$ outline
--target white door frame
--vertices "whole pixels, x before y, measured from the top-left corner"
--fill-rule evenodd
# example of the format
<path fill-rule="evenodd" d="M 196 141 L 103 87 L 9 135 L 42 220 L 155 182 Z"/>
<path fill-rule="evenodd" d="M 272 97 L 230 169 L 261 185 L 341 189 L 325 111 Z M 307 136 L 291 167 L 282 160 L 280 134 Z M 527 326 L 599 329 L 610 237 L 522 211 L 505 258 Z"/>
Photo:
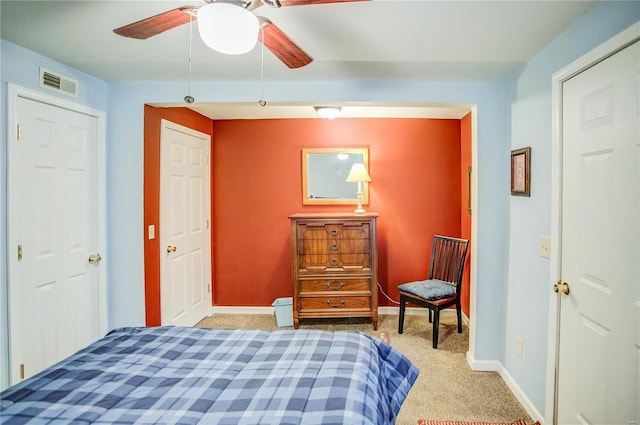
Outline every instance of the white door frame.
<path fill-rule="evenodd" d="M 2 307 L 9 311 L 10 306 L 15 304 L 15 291 L 12 291 L 12 286 L 17 280 L 17 272 L 14 261 L 10 257 L 16 253 L 14 247 L 18 246 L 16 221 L 14 218 L 16 214 L 16 159 L 17 127 L 18 123 L 17 108 L 18 99 L 23 98 L 91 116 L 97 118 L 97 147 L 96 151 L 97 159 L 97 207 L 98 221 L 97 238 L 98 248 L 102 258 L 101 267 L 98 267 L 99 308 L 99 334 L 107 333 L 108 320 L 107 305 L 107 277 L 108 259 L 106 248 L 106 123 L 104 112 L 79 104 L 8 83 L 7 126 L 7 243 L 8 290 L 7 305 Z M 20 338 L 20 335 L 12 335 L 10 323 L 6 323 L 9 334 L 9 354 L 12 350 L 11 344 Z M 1 360 L 6 363 L 6 369 L 11 375 L 10 358 Z"/>
<path fill-rule="evenodd" d="M 556 73 L 552 77 L 552 159 L 551 163 L 552 173 L 551 208 L 551 244 L 550 273 L 548 289 L 549 297 L 548 333 L 547 372 L 545 410 L 545 424 L 556 424 L 557 401 L 556 397 L 557 385 L 556 378 L 560 332 L 559 323 L 559 296 L 552 291 L 553 286 L 561 277 L 561 261 L 562 201 L 562 114 L 562 86 L 564 82 L 583 71 L 609 57 L 640 39 L 640 21 L 602 44 Z"/>

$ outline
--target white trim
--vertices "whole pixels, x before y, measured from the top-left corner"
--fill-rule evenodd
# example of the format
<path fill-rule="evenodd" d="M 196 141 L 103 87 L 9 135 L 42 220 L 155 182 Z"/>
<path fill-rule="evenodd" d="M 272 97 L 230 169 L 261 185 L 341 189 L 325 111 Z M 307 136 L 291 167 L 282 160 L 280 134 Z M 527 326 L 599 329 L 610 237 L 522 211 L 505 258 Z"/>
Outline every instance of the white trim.
<path fill-rule="evenodd" d="M 477 274 L 477 259 L 478 255 L 477 251 L 478 243 L 478 178 L 479 172 L 478 149 L 478 114 L 477 105 L 471 106 L 471 133 L 472 164 L 471 201 L 471 233 L 470 274 L 470 299 L 468 325 L 469 329 L 469 353 L 475 357 L 476 335 L 477 300 L 476 296 Z"/>
<path fill-rule="evenodd" d="M 420 316 L 427 317 L 429 310 L 425 308 L 415 307 L 406 307 L 405 315 L 410 316 Z M 399 307 L 389 306 L 383 306 L 378 308 L 379 314 L 390 315 L 399 315 Z M 440 312 L 441 317 L 456 317 L 456 309 L 445 309 Z M 462 312 L 462 320 L 463 324 L 469 325 L 470 319 Z"/>
<path fill-rule="evenodd" d="M 520 403 L 534 421 L 540 421 L 540 423 L 544 425 L 543 415 L 537 410 L 534 404 L 526 395 L 502 364 L 498 361 L 483 361 L 474 359 L 470 352 L 467 352 L 466 358 L 469 365 L 472 370 L 480 372 L 497 372 Z"/>
<path fill-rule="evenodd" d="M 98 271 L 98 287 L 100 299 L 99 306 L 99 334 L 105 334 L 108 329 L 107 277 L 108 261 L 106 245 L 106 113 L 87 106 L 45 94 L 9 83 L 7 93 L 7 222 L 7 248 L 17 246 L 15 222 L 12 218 L 15 214 L 16 196 L 13 183 L 16 179 L 15 172 L 15 155 L 16 129 L 18 124 L 17 103 L 19 98 L 27 99 L 95 117 L 97 121 L 97 147 L 96 151 L 97 159 L 97 210 L 98 218 L 97 245 L 102 258 Z M 11 282 L 15 282 L 17 272 L 11 262 L 7 258 L 8 278 L 7 284 L 8 292 L 6 311 L 11 304 L 14 297 L 11 290 Z M 12 325 L 8 323 L 9 358 L 15 354 L 11 339 L 16 337 L 12 332 Z M 3 359 L 7 364 L 10 378 L 12 373 L 10 359 Z"/>
<path fill-rule="evenodd" d="M 100 334 L 107 334 L 109 321 L 108 310 L 108 272 L 109 259 L 107 253 L 107 181 L 106 160 L 107 156 L 106 145 L 106 114 L 101 111 L 95 111 L 97 119 L 97 145 L 96 154 L 98 155 L 97 164 L 97 193 L 98 231 L 98 247 L 99 251 L 102 255 L 101 263 L 102 267 L 98 267 L 99 288 L 99 295 L 101 299 L 99 320 L 100 324 Z"/>
<path fill-rule="evenodd" d="M 546 423 L 542 415 L 535 406 L 533 402 L 527 397 L 525 392 L 522 389 L 516 382 L 504 367 L 503 368 L 501 364 L 501 368 L 498 372 L 506 384 L 529 415 L 534 421 L 539 421 L 543 425 Z"/>
<path fill-rule="evenodd" d="M 493 371 L 497 372 L 503 367 L 499 361 L 495 360 L 475 360 L 472 354 L 468 351 L 466 355 L 467 362 L 472 370 L 477 371 Z"/>
<path fill-rule="evenodd" d="M 561 191 L 562 185 L 561 177 L 562 171 L 562 84 L 574 76 L 640 39 L 640 21 L 594 49 L 556 73 L 552 77 L 552 149 L 551 226 L 551 251 L 549 285 L 550 289 L 561 277 L 561 239 L 562 195 Z M 558 297 L 553 291 L 549 290 L 548 337 L 545 411 L 544 422 L 550 424 L 555 424 L 556 396 L 555 380 L 557 360 L 559 321 Z"/>
<path fill-rule="evenodd" d="M 262 314 L 274 314 L 275 312 L 274 307 L 250 306 L 213 306 L 210 310 L 210 314 L 251 314 L 255 315 Z"/>
<path fill-rule="evenodd" d="M 274 307 L 254 306 L 212 306 L 207 315 L 217 314 L 269 314 L 274 314 Z M 428 309 L 407 307 L 405 311 L 406 315 L 422 316 L 427 317 Z M 399 307 L 387 306 L 378 307 L 379 314 L 390 315 L 398 315 L 399 311 Z M 454 309 L 441 310 L 441 316 L 448 316 L 455 317 L 456 313 Z M 464 314 L 462 316 L 463 323 L 468 324 L 470 319 Z"/>

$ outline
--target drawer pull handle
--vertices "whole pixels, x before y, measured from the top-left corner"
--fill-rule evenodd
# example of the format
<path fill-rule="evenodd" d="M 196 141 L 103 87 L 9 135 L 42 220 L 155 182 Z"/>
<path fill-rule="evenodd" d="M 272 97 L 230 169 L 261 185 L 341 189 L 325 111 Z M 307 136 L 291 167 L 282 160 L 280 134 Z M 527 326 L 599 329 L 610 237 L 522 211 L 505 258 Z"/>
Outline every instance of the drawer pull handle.
<path fill-rule="evenodd" d="M 342 288 L 343 288 L 345 283 L 343 281 L 339 282 L 337 286 L 331 285 L 336 281 L 331 282 L 330 281 L 326 282 L 326 287 L 332 290 L 338 290 Z"/>
<path fill-rule="evenodd" d="M 336 243 L 332 243 L 330 247 L 331 250 L 333 251 L 337 251 L 338 249 L 338 244 Z"/>
<path fill-rule="evenodd" d="M 331 300 L 327 300 L 327 304 L 332 307 L 339 307 L 343 305 L 344 305 L 345 301 L 343 300 L 339 300 L 341 301 L 337 304 L 332 303 Z"/>
<path fill-rule="evenodd" d="M 330 233 L 333 236 L 337 236 L 338 234 L 338 230 L 336 229 L 332 229 Z"/>
<path fill-rule="evenodd" d="M 336 258 L 332 258 L 330 262 L 331 265 L 333 266 L 337 266 L 339 263 L 337 259 Z"/>

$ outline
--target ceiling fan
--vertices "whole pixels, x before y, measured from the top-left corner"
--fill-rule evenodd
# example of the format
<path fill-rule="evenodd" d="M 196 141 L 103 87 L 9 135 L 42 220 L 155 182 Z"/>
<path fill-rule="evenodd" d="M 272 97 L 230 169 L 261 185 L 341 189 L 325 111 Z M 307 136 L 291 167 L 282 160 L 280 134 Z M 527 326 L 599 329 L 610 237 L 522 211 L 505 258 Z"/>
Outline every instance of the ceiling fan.
<path fill-rule="evenodd" d="M 138 39 L 145 39 L 190 22 L 197 19 L 199 9 L 207 7 L 208 6 L 185 6 L 173 9 L 112 30 L 120 36 Z M 311 63 L 313 59 L 266 17 L 257 16 L 259 26 L 262 31 L 258 32 L 257 39 L 289 68 L 299 68 Z M 207 4 L 222 3 L 231 4 L 251 12 L 264 4 L 277 8 L 281 7 L 361 1 L 365 0 L 236 0 L 204 0 Z"/>

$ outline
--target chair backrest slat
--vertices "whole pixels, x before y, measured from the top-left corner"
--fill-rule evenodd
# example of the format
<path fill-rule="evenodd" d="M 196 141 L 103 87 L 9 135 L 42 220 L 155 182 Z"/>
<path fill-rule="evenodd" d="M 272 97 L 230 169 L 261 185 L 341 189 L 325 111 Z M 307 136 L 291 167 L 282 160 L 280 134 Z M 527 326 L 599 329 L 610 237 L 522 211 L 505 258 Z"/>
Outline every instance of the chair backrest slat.
<path fill-rule="evenodd" d="M 462 278 L 468 245 L 468 240 L 435 235 L 434 238 L 431 256 L 430 273 L 429 278 L 441 280 L 456 286 L 457 293 L 459 294 L 462 282 Z"/>

